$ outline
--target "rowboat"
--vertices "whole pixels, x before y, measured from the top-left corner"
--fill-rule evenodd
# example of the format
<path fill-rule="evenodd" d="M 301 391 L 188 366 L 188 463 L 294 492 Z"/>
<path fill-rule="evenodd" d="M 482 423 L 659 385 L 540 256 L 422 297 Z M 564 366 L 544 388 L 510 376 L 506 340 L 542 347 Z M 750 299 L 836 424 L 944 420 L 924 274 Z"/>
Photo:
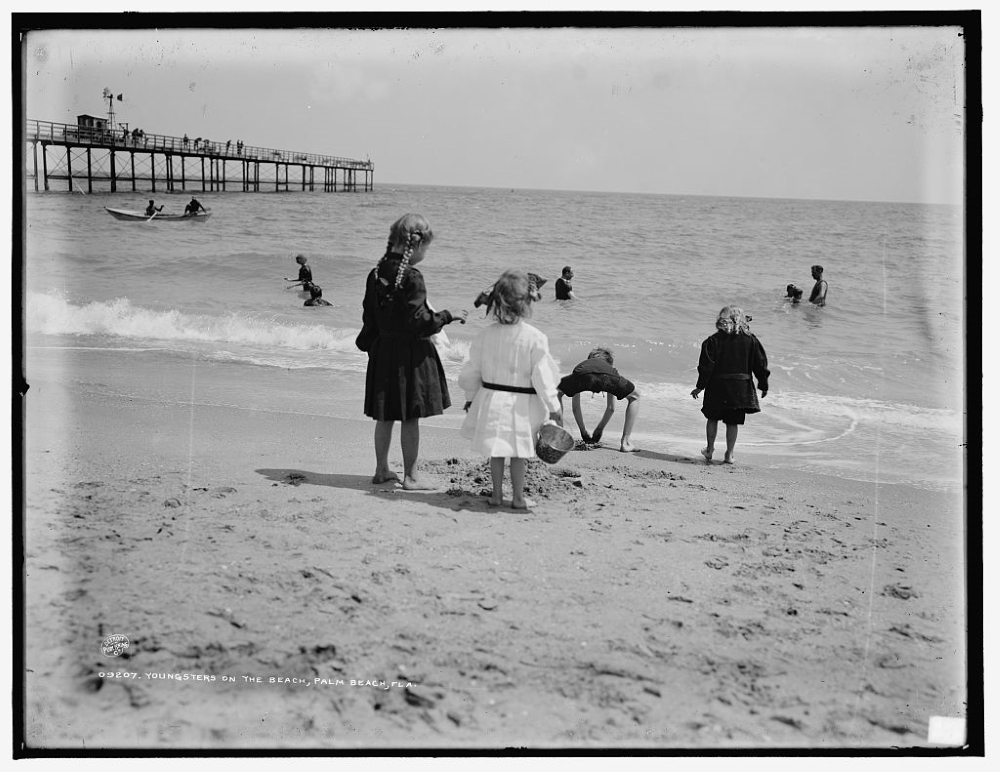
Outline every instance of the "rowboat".
<path fill-rule="evenodd" d="M 208 219 L 211 213 L 202 211 L 192 214 L 157 213 L 153 216 L 145 214 L 144 211 L 120 209 L 108 207 L 103 208 L 117 220 L 128 221 L 203 221 Z"/>

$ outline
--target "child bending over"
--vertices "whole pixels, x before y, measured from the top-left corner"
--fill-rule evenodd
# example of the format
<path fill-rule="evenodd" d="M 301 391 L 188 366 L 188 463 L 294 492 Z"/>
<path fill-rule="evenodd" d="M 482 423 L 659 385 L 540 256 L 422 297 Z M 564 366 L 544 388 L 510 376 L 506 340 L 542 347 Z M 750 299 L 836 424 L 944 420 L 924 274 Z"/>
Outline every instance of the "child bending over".
<path fill-rule="evenodd" d="M 614 359 L 611 350 L 599 346 L 590 352 L 587 359 L 576 366 L 571 374 L 563 378 L 559 384 L 560 406 L 563 395 L 571 396 L 574 415 L 583 440 L 588 443 L 598 443 L 606 426 L 614 414 L 616 401 L 624 399 L 628 401 L 620 447 L 621 452 L 632 452 L 636 450 L 631 441 L 631 435 L 637 415 L 639 395 L 633 383 L 622 376 L 613 366 Z M 587 433 L 581 407 L 580 395 L 584 392 L 607 392 L 607 404 L 604 414 L 591 435 Z"/>

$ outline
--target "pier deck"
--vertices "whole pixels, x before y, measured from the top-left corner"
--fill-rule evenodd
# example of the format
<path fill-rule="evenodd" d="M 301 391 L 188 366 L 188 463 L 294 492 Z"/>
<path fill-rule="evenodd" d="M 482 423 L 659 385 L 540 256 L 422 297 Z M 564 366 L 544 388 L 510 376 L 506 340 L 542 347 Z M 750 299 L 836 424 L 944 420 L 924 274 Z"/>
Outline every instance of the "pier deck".
<path fill-rule="evenodd" d="M 374 167 L 370 160 L 363 161 L 334 156 L 245 145 L 241 142 L 221 142 L 123 130 L 116 131 L 28 119 L 25 137 L 28 156 L 25 160 L 26 175 L 34 181 L 34 191 L 51 190 L 53 182 L 65 182 L 68 192 L 83 184 L 90 193 L 97 187 L 115 192 L 121 189 L 173 192 L 185 190 L 263 192 L 299 189 L 303 191 L 369 191 L 373 189 Z"/>

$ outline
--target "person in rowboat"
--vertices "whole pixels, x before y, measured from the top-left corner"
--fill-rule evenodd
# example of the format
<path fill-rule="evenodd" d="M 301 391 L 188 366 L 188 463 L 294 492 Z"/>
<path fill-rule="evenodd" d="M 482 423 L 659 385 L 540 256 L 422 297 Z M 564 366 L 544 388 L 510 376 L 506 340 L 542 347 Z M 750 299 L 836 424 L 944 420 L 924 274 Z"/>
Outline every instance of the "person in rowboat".
<path fill-rule="evenodd" d="M 187 216 L 195 215 L 200 211 L 208 212 L 207 211 L 204 206 L 194 197 L 192 197 L 191 201 L 186 205 L 184 215 Z"/>
<path fill-rule="evenodd" d="M 162 211 L 164 207 L 163 205 L 156 207 L 154 200 L 150 199 L 148 205 L 145 211 L 145 215 L 152 217 L 154 214 Z"/>

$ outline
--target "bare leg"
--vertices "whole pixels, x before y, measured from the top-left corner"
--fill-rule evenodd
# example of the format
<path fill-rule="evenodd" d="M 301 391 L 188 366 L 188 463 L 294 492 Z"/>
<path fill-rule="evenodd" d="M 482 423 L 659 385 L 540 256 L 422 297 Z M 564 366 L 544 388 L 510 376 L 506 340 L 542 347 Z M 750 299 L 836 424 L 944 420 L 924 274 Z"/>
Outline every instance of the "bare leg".
<path fill-rule="evenodd" d="M 510 458 L 510 468 L 513 492 L 512 499 L 512 509 L 527 509 L 535 504 L 531 501 L 523 497 L 526 466 L 526 459 L 522 458 Z"/>
<path fill-rule="evenodd" d="M 580 394 L 575 394 L 572 399 L 572 410 L 579 430 L 581 434 L 581 438 L 586 442 L 590 442 L 591 436 L 586 432 L 585 423 L 582 411 L 581 400 Z"/>
<path fill-rule="evenodd" d="M 639 394 L 634 391 L 626 397 L 628 401 L 625 415 L 623 432 L 620 450 L 623 452 L 631 452 L 636 450 L 631 441 L 631 434 L 637 417 L 639 406 Z"/>
<path fill-rule="evenodd" d="M 613 416 L 615 409 L 616 397 L 611 393 L 607 393 L 606 398 L 606 408 L 598 424 L 595 428 L 591 436 L 593 442 L 598 443 L 603 435 L 604 429 Z"/>
<path fill-rule="evenodd" d="M 398 481 L 398 476 L 388 467 L 388 456 L 394 425 L 394 421 L 376 421 L 374 440 L 376 459 L 376 471 L 372 479 L 372 484 L 379 484 L 391 481 Z"/>
<path fill-rule="evenodd" d="M 726 442 L 727 446 L 724 463 L 734 464 L 733 455 L 737 439 L 739 428 L 739 424 L 726 424 Z"/>
<path fill-rule="evenodd" d="M 408 490 L 432 490 L 435 486 L 421 482 L 416 468 L 419 450 L 419 419 L 410 419 L 401 422 L 401 442 L 404 466 L 403 489 Z"/>
<path fill-rule="evenodd" d="M 706 423 L 706 432 L 707 444 L 706 448 L 702 450 L 702 455 L 710 462 L 714 453 L 714 447 L 716 439 L 718 426 L 718 421 L 713 419 L 708 419 Z"/>
<path fill-rule="evenodd" d="M 505 458 L 501 457 L 491 457 L 490 461 L 490 465 L 493 488 L 493 492 L 488 502 L 491 506 L 501 506 L 503 502 L 503 487 L 505 463 Z"/>

